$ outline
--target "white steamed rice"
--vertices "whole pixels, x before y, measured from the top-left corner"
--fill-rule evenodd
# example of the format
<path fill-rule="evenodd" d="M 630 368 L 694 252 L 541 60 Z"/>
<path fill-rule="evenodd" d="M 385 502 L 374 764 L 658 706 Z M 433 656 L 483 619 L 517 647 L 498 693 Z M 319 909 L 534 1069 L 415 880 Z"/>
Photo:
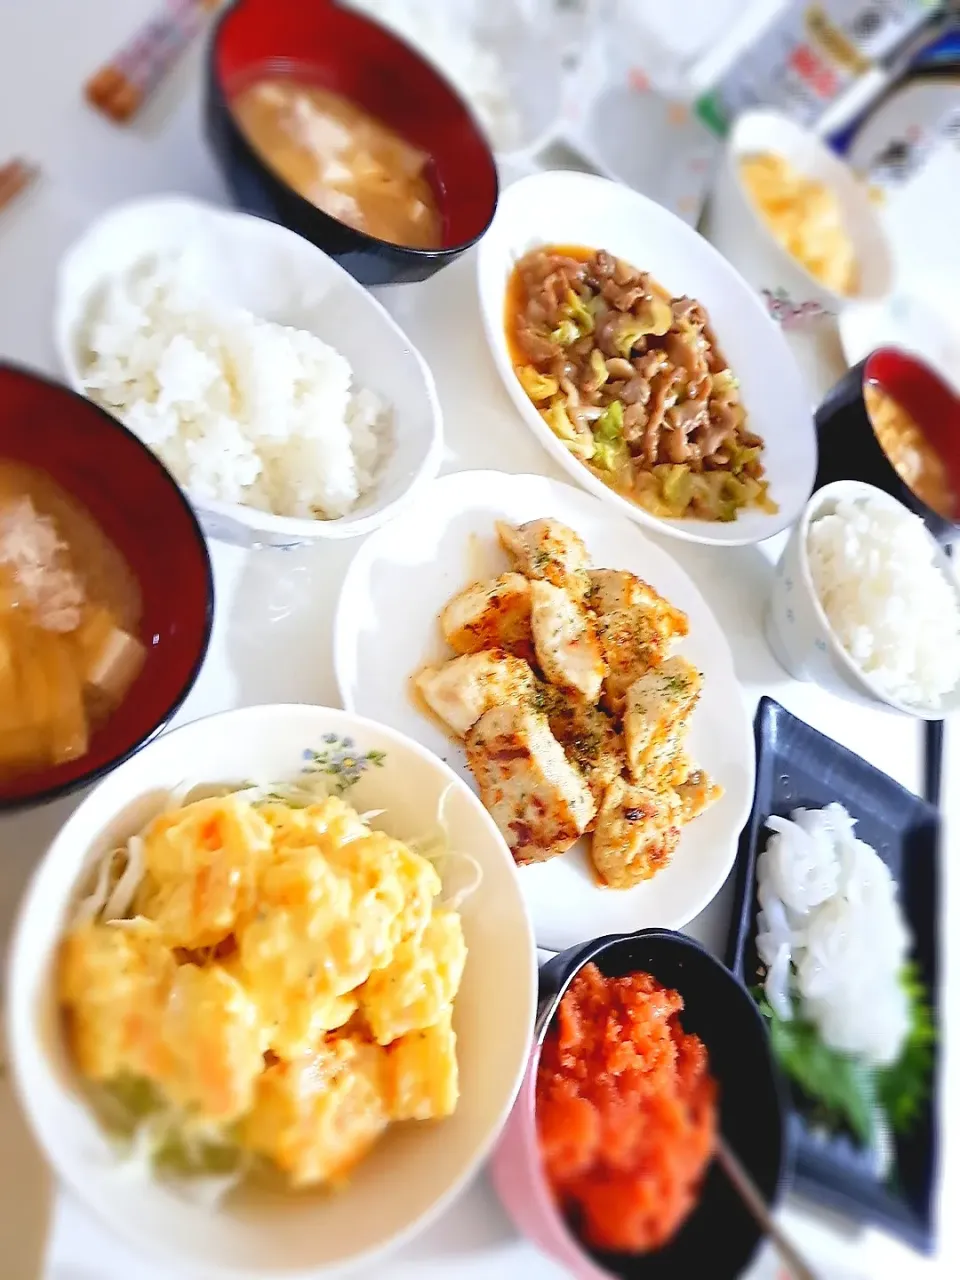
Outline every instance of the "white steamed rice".
<path fill-rule="evenodd" d="M 280 516 L 334 519 L 348 514 L 374 483 L 387 442 L 388 416 L 384 402 L 371 391 L 353 389 L 350 362 L 314 334 L 264 320 L 243 309 L 203 295 L 178 257 L 148 260 L 109 280 L 88 311 L 81 335 L 81 375 L 84 392 L 113 413 L 155 451 L 194 500 L 245 504 Z"/>
<path fill-rule="evenodd" d="M 765 995 L 780 1018 L 791 1019 L 796 998 L 800 1015 L 814 1022 L 825 1044 L 879 1067 L 898 1060 L 909 1028 L 908 999 L 901 980 L 910 945 L 891 874 L 874 849 L 854 836 L 854 821 L 839 803 L 820 810 L 795 810 L 791 821 L 772 815 L 766 825 L 774 832 L 757 863 L 759 912 L 756 942 L 758 954 L 766 966 Z"/>
<path fill-rule="evenodd" d="M 810 526 L 806 547 L 814 588 L 841 646 L 884 695 L 912 705 L 935 708 L 960 681 L 960 609 L 955 588 L 934 561 L 934 545 L 921 520 L 903 508 L 892 507 L 872 497 L 838 502 L 835 512 L 816 519 Z"/>

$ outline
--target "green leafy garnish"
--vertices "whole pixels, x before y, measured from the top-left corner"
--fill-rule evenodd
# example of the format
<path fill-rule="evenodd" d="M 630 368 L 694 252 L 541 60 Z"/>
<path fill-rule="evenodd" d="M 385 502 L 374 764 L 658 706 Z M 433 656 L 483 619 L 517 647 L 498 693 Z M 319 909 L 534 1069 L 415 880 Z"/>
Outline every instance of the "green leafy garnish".
<path fill-rule="evenodd" d="M 772 1047 L 783 1072 L 816 1107 L 817 1117 L 833 1128 L 847 1128 L 866 1146 L 876 1138 L 876 1113 L 881 1110 L 894 1133 L 907 1134 L 913 1127 L 930 1092 L 936 1034 L 926 992 L 914 965 L 907 965 L 900 977 L 909 1001 L 910 1027 L 899 1059 L 889 1067 L 871 1068 L 852 1056 L 830 1048 L 822 1040 L 816 1025 L 798 1015 L 786 1021 L 777 1015 L 758 988 L 754 992 L 761 1012 L 768 1021 Z"/>
<path fill-rule="evenodd" d="M 915 1123 L 923 1104 L 929 1094 L 933 1068 L 933 1046 L 937 1037 L 926 992 L 914 964 L 906 966 L 901 980 L 908 997 L 910 1012 L 910 1028 L 900 1057 L 896 1063 L 877 1072 L 877 1093 L 879 1101 L 895 1133 L 908 1133 Z"/>
<path fill-rule="evenodd" d="M 876 1091 L 872 1072 L 854 1059 L 833 1050 L 823 1043 L 816 1026 L 800 1018 L 781 1020 L 765 1000 L 760 1000 L 760 1010 L 769 1021 L 772 1049 L 784 1073 L 824 1113 L 823 1118 L 834 1127 L 848 1127 L 864 1145 L 870 1145 L 874 1135 L 873 1111 L 876 1100 Z"/>

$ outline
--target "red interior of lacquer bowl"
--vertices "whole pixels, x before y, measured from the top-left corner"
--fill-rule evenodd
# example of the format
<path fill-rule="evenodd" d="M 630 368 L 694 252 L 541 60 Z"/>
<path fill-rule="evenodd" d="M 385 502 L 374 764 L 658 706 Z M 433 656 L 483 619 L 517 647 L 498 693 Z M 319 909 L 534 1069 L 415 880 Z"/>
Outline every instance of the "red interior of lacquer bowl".
<path fill-rule="evenodd" d="M 0 456 L 42 469 L 84 505 L 123 554 L 139 582 L 143 602 L 140 635 L 147 648 L 145 667 L 122 704 L 94 735 L 86 756 L 59 767 L 0 778 L 0 804 L 41 797 L 98 774 L 130 753 L 168 719 L 192 685 L 207 649 L 213 605 L 209 558 L 200 528 L 176 484 L 155 457 L 114 419 L 70 391 L 18 370 L 0 367 Z"/>
<path fill-rule="evenodd" d="M 864 382 L 874 382 L 897 402 L 915 421 L 946 467 L 954 493 L 960 494 L 960 397 L 935 373 L 923 363 L 901 351 L 892 348 L 877 351 L 867 360 L 864 370 Z"/>
<path fill-rule="evenodd" d="M 463 102 L 434 70 L 407 46 L 374 23 L 324 0 L 246 0 L 225 16 L 218 30 L 214 55 L 215 75 L 229 98 L 260 75 L 294 74 L 354 101 L 432 157 L 429 173 L 444 221 L 443 248 L 453 248 L 475 239 L 487 228 L 498 192 L 495 164 L 484 136 Z"/>

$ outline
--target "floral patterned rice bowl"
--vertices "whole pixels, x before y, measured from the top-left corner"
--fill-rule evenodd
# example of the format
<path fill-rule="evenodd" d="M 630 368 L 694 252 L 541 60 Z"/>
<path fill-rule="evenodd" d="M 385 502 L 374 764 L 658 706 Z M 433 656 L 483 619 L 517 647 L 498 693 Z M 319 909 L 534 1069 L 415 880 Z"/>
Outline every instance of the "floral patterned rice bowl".
<path fill-rule="evenodd" d="M 537 994 L 536 952 L 531 927 L 508 850 L 479 800 L 441 761 L 409 738 L 351 713 L 304 705 L 251 707 L 210 717 L 161 736 L 111 774 L 80 805 L 40 862 L 22 904 L 10 959 L 8 1038 L 13 1077 L 35 1135 L 55 1171 L 113 1230 L 178 1274 L 198 1279 L 314 1277 L 372 1261 L 425 1226 L 453 1198 L 487 1155 L 517 1094 L 528 1054 Z M 404 840 L 430 837 L 437 829 L 441 806 L 450 848 L 469 853 L 483 871 L 479 886 L 460 909 L 469 957 L 454 1012 L 462 1093 L 456 1114 L 435 1126 L 397 1126 L 358 1168 L 348 1186 L 337 1194 L 280 1195 L 261 1189 L 242 1189 L 214 1210 L 121 1163 L 86 1107 L 61 1044 L 52 980 L 54 955 L 79 887 L 103 851 L 141 828 L 174 791 L 192 784 L 217 787 L 250 778 L 260 786 L 306 782 L 305 795 L 315 788 L 317 774 L 379 827 Z"/>

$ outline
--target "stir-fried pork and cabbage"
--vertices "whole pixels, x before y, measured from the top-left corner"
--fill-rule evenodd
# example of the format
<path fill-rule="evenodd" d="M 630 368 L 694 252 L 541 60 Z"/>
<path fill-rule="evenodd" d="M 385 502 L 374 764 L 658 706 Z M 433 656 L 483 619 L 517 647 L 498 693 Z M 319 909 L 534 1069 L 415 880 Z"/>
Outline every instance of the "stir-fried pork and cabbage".
<path fill-rule="evenodd" d="M 672 298 L 647 274 L 601 250 L 567 246 L 545 246 L 524 254 L 515 267 L 508 293 L 506 324 L 515 370 L 523 388 L 553 432 L 598 478 L 657 516 L 733 521 L 740 509 L 753 505 L 774 512 L 762 463 L 763 440 L 748 428 L 737 382 L 719 348 L 703 305 L 689 297 Z"/>

